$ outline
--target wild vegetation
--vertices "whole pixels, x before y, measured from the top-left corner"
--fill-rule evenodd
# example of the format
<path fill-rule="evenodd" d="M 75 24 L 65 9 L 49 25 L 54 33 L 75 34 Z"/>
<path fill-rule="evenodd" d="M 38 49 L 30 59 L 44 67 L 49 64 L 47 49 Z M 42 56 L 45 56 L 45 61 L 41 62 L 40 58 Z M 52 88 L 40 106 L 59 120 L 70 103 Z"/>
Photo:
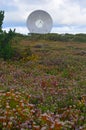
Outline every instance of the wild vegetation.
<path fill-rule="evenodd" d="M 2 56 L 0 59 L 0 130 L 86 130 L 86 42 L 81 42 L 79 41 L 75 42 L 72 40 L 64 40 L 62 41 L 58 40 L 54 40 L 49 36 L 55 37 L 59 34 L 54 34 L 40 35 L 34 34 L 27 36 L 15 33 L 10 41 L 11 49 L 15 50 L 14 55 L 10 58 L 6 58 L 6 59 Z M 6 33 L 7 36 L 10 33 Z M 68 37 L 71 34 L 67 34 Z M 83 33 L 83 38 L 85 35 Z M 0 44 L 2 44 L 1 40 Z M 9 53 L 9 49 L 7 52 Z M 72 36 L 75 37 L 75 35 Z"/>

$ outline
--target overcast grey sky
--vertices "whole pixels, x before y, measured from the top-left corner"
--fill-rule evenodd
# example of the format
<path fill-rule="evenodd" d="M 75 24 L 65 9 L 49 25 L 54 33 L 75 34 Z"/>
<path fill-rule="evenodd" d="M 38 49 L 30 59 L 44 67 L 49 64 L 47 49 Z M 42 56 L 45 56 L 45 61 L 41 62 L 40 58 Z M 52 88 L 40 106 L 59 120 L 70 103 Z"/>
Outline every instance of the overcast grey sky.
<path fill-rule="evenodd" d="M 53 27 L 51 32 L 60 33 L 86 33 L 86 0 L 0 0 L 0 10 L 4 10 L 5 12 L 5 17 L 3 27 L 5 30 L 9 30 L 9 28 L 16 28 L 16 31 L 20 33 L 27 34 L 29 32 L 26 26 L 26 20 L 29 14 L 34 11 L 37 10 L 41 9 L 47 11 L 51 16 L 53 20 Z"/>

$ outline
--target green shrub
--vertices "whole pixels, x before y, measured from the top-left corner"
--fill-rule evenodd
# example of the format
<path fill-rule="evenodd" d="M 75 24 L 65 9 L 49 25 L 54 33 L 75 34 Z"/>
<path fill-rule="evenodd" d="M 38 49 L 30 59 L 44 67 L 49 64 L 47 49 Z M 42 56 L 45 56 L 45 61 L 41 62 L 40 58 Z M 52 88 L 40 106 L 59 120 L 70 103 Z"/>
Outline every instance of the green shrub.
<path fill-rule="evenodd" d="M 3 58 L 5 60 L 11 59 L 13 57 L 14 51 L 11 44 L 11 41 L 14 35 L 15 29 L 13 32 L 11 29 L 8 33 L 4 32 L 3 31 L 0 35 L 0 58 Z"/>

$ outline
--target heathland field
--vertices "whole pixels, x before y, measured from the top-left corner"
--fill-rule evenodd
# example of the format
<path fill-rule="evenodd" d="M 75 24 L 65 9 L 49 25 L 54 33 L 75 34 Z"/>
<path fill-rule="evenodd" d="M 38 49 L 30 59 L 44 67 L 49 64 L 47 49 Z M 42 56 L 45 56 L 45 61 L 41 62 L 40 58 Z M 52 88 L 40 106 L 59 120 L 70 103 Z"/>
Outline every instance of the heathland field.
<path fill-rule="evenodd" d="M 17 38 L 17 40 L 14 40 L 12 44 L 15 49 L 17 50 L 14 59 L 5 61 L 2 59 L 0 59 L 0 130 L 86 130 L 86 43 L 74 42 L 63 42 L 43 40 L 39 40 L 35 41 L 36 40 L 21 39 L 21 40 Z"/>

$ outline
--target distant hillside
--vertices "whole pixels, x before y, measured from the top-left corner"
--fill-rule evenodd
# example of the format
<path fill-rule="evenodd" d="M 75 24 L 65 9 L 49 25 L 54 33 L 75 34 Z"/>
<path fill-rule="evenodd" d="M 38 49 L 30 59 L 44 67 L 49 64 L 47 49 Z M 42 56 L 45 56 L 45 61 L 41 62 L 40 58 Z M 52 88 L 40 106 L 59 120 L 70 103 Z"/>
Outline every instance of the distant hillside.
<path fill-rule="evenodd" d="M 70 41 L 75 42 L 86 42 L 86 34 L 67 34 L 69 33 L 63 34 L 54 33 L 46 34 L 31 34 L 29 33 L 28 35 L 24 35 L 22 34 L 16 33 L 16 37 L 17 36 L 21 38 L 28 38 L 30 40 L 46 40 L 57 41 L 70 42 Z"/>

